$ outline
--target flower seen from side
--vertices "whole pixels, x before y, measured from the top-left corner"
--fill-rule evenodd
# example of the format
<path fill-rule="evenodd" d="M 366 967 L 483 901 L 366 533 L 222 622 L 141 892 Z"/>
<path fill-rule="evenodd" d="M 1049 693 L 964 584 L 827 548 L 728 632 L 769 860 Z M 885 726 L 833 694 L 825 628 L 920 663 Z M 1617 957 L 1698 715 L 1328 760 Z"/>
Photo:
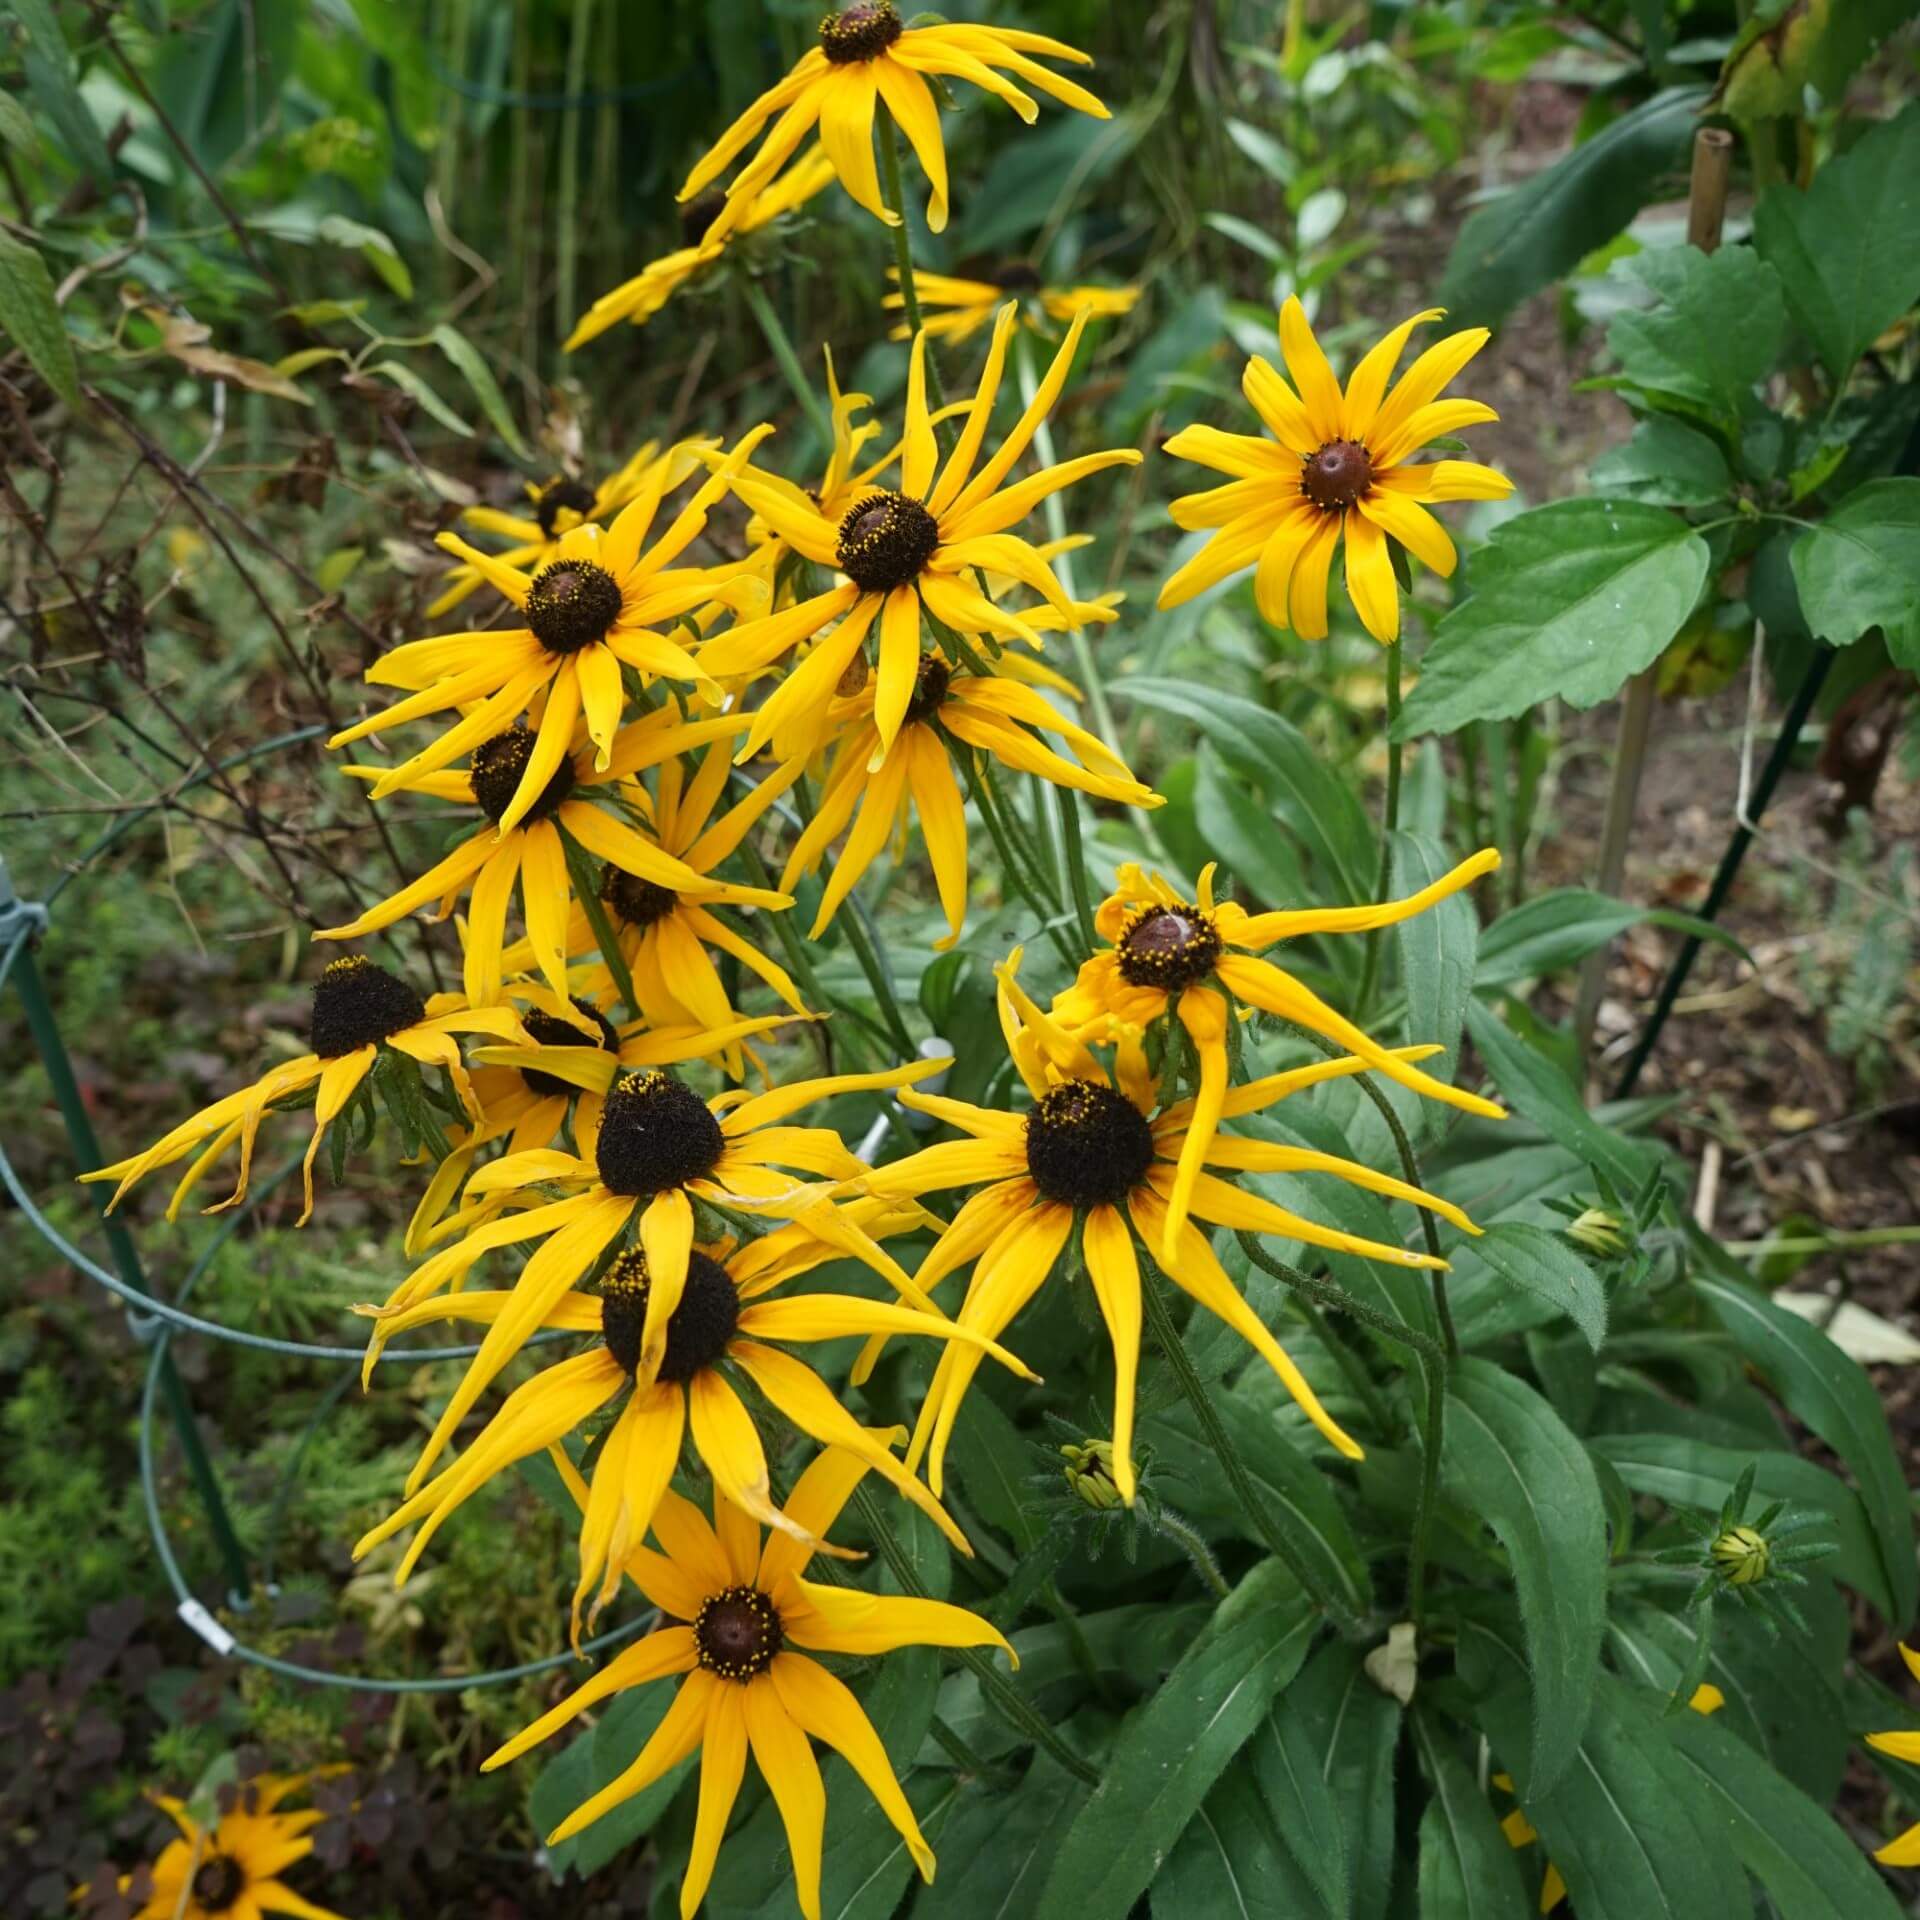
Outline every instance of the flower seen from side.
<path fill-rule="evenodd" d="M 1140 288 L 1093 285 L 1048 286 L 1031 264 L 1012 260 L 978 278 L 914 270 L 913 287 L 929 338 L 960 344 L 991 323 L 1010 295 L 1019 303 L 1024 324 L 1039 332 L 1048 323 L 1067 324 L 1084 311 L 1091 319 L 1124 317 L 1140 299 Z M 895 289 L 884 297 L 883 307 L 898 311 L 905 307 L 897 269 L 888 270 Z M 912 331 L 904 321 L 889 336 L 896 340 L 909 340 Z"/>
<path fill-rule="evenodd" d="M 1910 1869 L 1920 1866 L 1920 1823 L 1915 1823 L 1875 1851 L 1874 1858 L 1885 1866 Z M 1920 1766 L 1920 1731 L 1903 1729 L 1866 1735 L 1869 1746 L 1893 1759 Z M 1901 1656 L 1913 1678 L 1920 1681 L 1920 1654 L 1903 1643 L 1900 1647 Z"/>

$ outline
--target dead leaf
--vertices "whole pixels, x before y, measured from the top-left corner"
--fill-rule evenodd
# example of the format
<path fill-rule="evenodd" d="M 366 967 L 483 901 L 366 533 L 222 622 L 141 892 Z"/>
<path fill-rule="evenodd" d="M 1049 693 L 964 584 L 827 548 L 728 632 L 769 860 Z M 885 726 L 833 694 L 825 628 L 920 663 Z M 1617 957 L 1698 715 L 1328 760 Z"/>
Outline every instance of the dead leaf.
<path fill-rule="evenodd" d="M 204 344 L 211 339 L 211 329 L 188 315 L 171 313 L 148 305 L 140 310 L 159 329 L 161 349 L 184 365 L 213 378 L 232 381 L 248 389 L 288 399 L 302 405 L 312 405 L 311 397 L 290 379 L 263 362 L 225 352 Z"/>

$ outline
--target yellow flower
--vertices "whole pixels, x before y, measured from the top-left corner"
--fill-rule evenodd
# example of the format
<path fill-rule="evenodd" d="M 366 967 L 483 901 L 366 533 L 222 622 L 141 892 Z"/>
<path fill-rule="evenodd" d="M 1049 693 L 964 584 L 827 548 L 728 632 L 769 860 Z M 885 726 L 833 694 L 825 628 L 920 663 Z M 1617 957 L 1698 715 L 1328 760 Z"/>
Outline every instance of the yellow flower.
<path fill-rule="evenodd" d="M 613 1079 L 596 1113 L 582 1103 L 573 1120 L 578 1153 L 550 1149 L 509 1154 L 480 1168 L 467 1182 L 467 1196 L 514 1195 L 519 1207 L 435 1253 L 395 1290 L 381 1313 L 396 1315 L 449 1288 L 459 1288 L 485 1252 L 540 1240 L 480 1345 L 407 1485 L 412 1494 L 464 1416 L 555 1305 L 625 1234 L 634 1221 L 649 1280 L 634 1372 L 637 1393 L 652 1389 L 667 1358 L 669 1330 L 692 1271 L 695 1200 L 726 1211 L 789 1220 L 836 1252 L 860 1259 L 921 1310 L 933 1311 L 923 1291 L 833 1196 L 867 1171 L 830 1128 L 779 1124 L 806 1105 L 845 1093 L 902 1087 L 952 1065 L 944 1058 L 880 1072 L 803 1081 L 757 1095 L 732 1090 L 706 1100 L 666 1071 L 626 1072 Z M 731 1500 L 757 1514 L 770 1510 L 763 1460 L 753 1475 L 720 1481 Z M 544 1200 L 536 1188 L 559 1188 L 565 1197 Z"/>
<path fill-rule="evenodd" d="M 651 319 L 683 285 L 721 258 L 731 240 L 766 226 L 812 199 L 835 175 L 834 163 L 817 146 L 772 184 L 756 194 L 728 229 L 712 232 L 725 198 L 717 192 L 702 196 L 682 208 L 683 245 L 600 298 L 578 322 L 562 349 L 570 353 L 624 320 L 639 328 Z"/>
<path fill-rule="evenodd" d="M 925 1488 L 846 1411 L 821 1376 L 778 1346 L 884 1333 L 936 1337 L 978 1346 L 1029 1381 L 1037 1377 L 993 1343 L 932 1313 L 848 1294 L 816 1292 L 774 1301 L 767 1293 L 839 1254 L 804 1228 L 790 1225 L 735 1249 L 730 1240 L 693 1249 L 682 1296 L 668 1323 L 664 1355 L 653 1385 L 632 1392 L 595 1455 L 580 1541 L 581 1567 L 573 1604 L 573 1641 L 597 1614 L 618 1589 L 626 1555 L 644 1540 L 660 1498 L 677 1467 L 687 1430 L 717 1487 L 765 1488 L 768 1466 L 754 1420 L 726 1375 L 732 1367 L 803 1434 L 859 1455 L 966 1551 L 964 1536 Z M 449 1439 L 453 1424 L 443 1419 L 408 1485 L 412 1497 L 354 1547 L 356 1560 L 406 1526 L 422 1522 L 394 1575 L 403 1585 L 435 1531 L 480 1486 L 516 1461 L 548 1448 L 634 1385 L 651 1283 L 646 1254 L 634 1248 L 615 1258 L 594 1292 L 565 1292 L 541 1315 L 540 1328 L 599 1336 L 599 1345 L 548 1368 L 516 1389 L 452 1465 L 423 1485 L 424 1469 Z M 516 1305 L 512 1292 L 466 1290 L 389 1315 L 379 1315 L 362 1372 L 366 1381 L 386 1341 L 396 1333 L 453 1319 L 491 1326 Z M 842 1213 L 878 1240 L 922 1225 L 921 1210 L 861 1199 Z M 748 1510 L 783 1531 L 795 1524 L 762 1500 Z"/>
<path fill-rule="evenodd" d="M 1513 483 L 1487 466 L 1453 459 L 1408 466 L 1408 456 L 1437 439 L 1499 416 L 1478 400 L 1436 398 L 1490 337 L 1484 328 L 1452 334 L 1422 354 L 1389 394 L 1386 388 L 1414 326 L 1443 317 L 1440 309 L 1426 310 L 1394 329 L 1359 362 L 1342 392 L 1296 297 L 1280 310 L 1279 335 L 1292 387 L 1259 355 L 1247 363 L 1241 386 L 1272 439 L 1191 425 L 1167 442 L 1168 453 L 1235 476 L 1231 484 L 1173 501 L 1171 515 L 1182 529 L 1217 529 L 1201 551 L 1167 580 L 1158 600 L 1163 608 L 1179 605 L 1231 575 L 1255 565 L 1255 598 L 1264 619 L 1312 641 L 1327 633 L 1327 585 L 1335 550 L 1345 535 L 1347 591 L 1366 629 L 1383 644 L 1398 638 L 1399 609 L 1389 536 L 1445 578 L 1457 561 L 1452 541 L 1422 503 L 1501 498 Z"/>
<path fill-rule="evenodd" d="M 1059 42 L 1028 32 L 957 23 L 906 28 L 892 4 L 860 4 L 828 16 L 820 27 L 820 46 L 807 52 L 784 79 L 749 106 L 689 175 L 678 196 L 687 202 L 718 178 L 773 120 L 760 151 L 736 178 L 708 236 L 736 224 L 814 126 L 844 188 L 863 208 L 892 225 L 900 216 L 882 200 L 873 147 L 875 114 L 882 103 L 907 137 L 929 180 L 928 227 L 943 232 L 949 214 L 946 161 L 937 107 L 926 76 L 962 79 L 1004 100 L 1030 125 L 1038 116 L 1034 100 L 995 69 L 1013 74 L 1067 106 L 1104 120 L 1110 111 L 1093 95 L 1042 66 L 1030 55 L 1087 65 L 1091 57 Z"/>
<path fill-rule="evenodd" d="M 1120 804 L 1145 808 L 1163 804 L 1096 736 L 1071 722 L 1024 680 L 1039 676 L 1032 664 L 1009 651 L 988 674 L 955 669 L 935 650 L 920 655 L 912 695 L 892 752 L 875 768 L 880 742 L 874 715 L 876 684 L 868 678 L 855 693 L 836 699 L 827 717 L 834 744 L 812 817 L 791 851 L 780 885 L 790 893 L 800 876 L 814 871 L 851 823 L 808 937 L 817 939 L 886 843 L 917 813 L 949 933 L 933 944 L 944 952 L 958 939 L 964 922 L 968 887 L 965 799 L 950 756 L 947 736 L 1016 770 Z M 1073 757 L 1065 757 L 1036 736 L 1042 731 L 1057 734 Z"/>
<path fill-rule="evenodd" d="M 1091 285 L 1045 287 L 1035 269 L 1024 262 L 1012 262 L 997 270 L 990 279 L 974 279 L 914 270 L 914 289 L 928 336 L 961 344 L 990 322 L 1009 294 L 1021 301 L 1026 325 L 1040 331 L 1042 318 L 1066 324 L 1083 311 L 1091 318 L 1123 317 L 1139 300 L 1140 288 Z M 888 269 L 896 290 L 884 296 L 884 308 L 904 309 L 904 296 L 898 289 L 898 269 Z M 889 336 L 896 340 L 910 339 L 910 329 L 903 322 Z"/>
<path fill-rule="evenodd" d="M 712 1526 L 693 1504 L 668 1490 L 655 1513 L 654 1530 L 663 1552 L 636 1547 L 624 1567 L 660 1613 L 674 1621 L 619 1654 L 576 1692 L 488 1758 L 487 1771 L 510 1762 L 610 1695 L 672 1675 L 688 1676 L 636 1761 L 546 1836 L 550 1847 L 583 1830 L 698 1750 L 703 1756 L 698 1808 L 679 1904 L 683 1920 L 697 1912 L 705 1895 L 750 1750 L 781 1812 L 792 1856 L 796 1895 L 805 1920 L 818 1920 L 826 1795 L 808 1736 L 840 1752 L 896 1826 L 924 1879 L 932 1880 L 935 1864 L 877 1734 L 852 1692 L 808 1653 L 871 1657 L 905 1646 L 998 1647 L 1018 1664 L 1002 1635 L 978 1615 L 940 1601 L 874 1595 L 806 1581 L 807 1541 L 824 1537 L 868 1466 L 865 1457 L 836 1450 L 821 1454 L 802 1475 L 764 1546 L 755 1520 L 716 1492 Z"/>
<path fill-rule="evenodd" d="M 1078 1223 L 1085 1268 L 1113 1346 L 1116 1370 L 1113 1444 L 1116 1483 L 1130 1504 L 1137 1486 L 1131 1448 L 1142 1304 L 1134 1234 L 1154 1249 L 1172 1281 L 1242 1336 L 1268 1362 L 1309 1419 L 1341 1453 L 1357 1459 L 1363 1450 L 1331 1418 L 1300 1371 L 1235 1289 L 1204 1235 L 1188 1221 L 1169 1242 L 1168 1213 L 1176 1175 L 1175 1156 L 1194 1119 L 1190 1099 L 1159 1110 L 1155 1081 L 1136 1033 L 1118 1034 L 1111 1073 L 1082 1041 L 1055 1023 L 1017 985 L 1018 950 L 999 972 L 1000 1015 L 1012 1059 L 1035 1104 L 1024 1116 L 905 1091 L 902 1102 L 960 1129 L 969 1139 L 935 1145 L 872 1172 L 863 1185 L 874 1194 L 902 1199 L 953 1187 L 978 1186 L 916 1272 L 917 1284 L 929 1291 L 969 1261 L 975 1268 L 957 1323 L 996 1339 L 1053 1271 Z M 1198 1218 L 1227 1228 L 1276 1235 L 1404 1266 L 1445 1268 L 1446 1262 L 1319 1225 L 1202 1170 L 1192 1186 L 1190 1210 Z M 1332 1173 L 1359 1187 L 1428 1207 L 1469 1232 L 1473 1225 L 1458 1208 L 1403 1182 L 1327 1154 L 1235 1137 L 1220 1137 L 1204 1157 L 1232 1171 Z M 939 1494 L 946 1443 L 977 1363 L 950 1347 L 938 1365 L 907 1457 L 912 1466 L 931 1443 L 928 1483 Z M 1261 1111 L 1302 1088 L 1367 1069 L 1368 1061 L 1347 1057 L 1234 1087 L 1223 1104 L 1226 1117 Z M 875 1357 L 871 1342 L 855 1380 Z"/>
<path fill-rule="evenodd" d="M 748 722 L 735 715 L 685 723 L 671 705 L 620 729 L 602 771 L 577 725 L 572 748 L 517 825 L 503 830 L 501 824 L 536 746 L 536 736 L 520 723 L 474 747 L 468 768 L 423 775 L 411 789 L 475 808 L 485 817 L 429 871 L 345 925 L 315 933 L 317 939 L 358 939 L 436 902 L 442 920 L 471 892 L 465 942 L 464 989 L 470 1005 L 490 1005 L 501 997 L 506 915 L 518 888 L 532 957 L 556 994 L 568 993 L 569 918 L 573 895 L 562 832 L 635 886 L 779 906 L 791 903 L 778 895 L 727 887 L 685 864 L 601 803 L 623 797 L 632 805 L 646 805 L 644 790 L 629 784 L 637 773 L 699 745 L 742 731 Z M 377 783 L 385 771 L 377 767 L 347 767 L 348 774 Z"/>
<path fill-rule="evenodd" d="M 698 466 L 700 453 L 717 442 L 693 441 L 678 443 L 664 453 L 650 440 L 621 469 L 596 486 L 564 474 L 541 486 L 527 485 L 531 515 L 513 514 L 494 507 L 476 506 L 462 510 L 461 522 L 473 531 L 498 535 L 511 544 L 495 557 L 510 566 L 536 571 L 556 557 L 560 540 L 576 526 L 588 522 L 605 525 L 664 470 L 666 491 L 676 488 Z M 470 596 L 485 580 L 479 568 L 464 561 L 448 571 L 446 590 L 427 608 L 428 617 L 437 618 Z"/>
<path fill-rule="evenodd" d="M 1118 870 L 1116 892 L 1100 904 L 1095 927 L 1112 945 L 1083 963 L 1074 983 L 1054 1000 L 1052 1018 L 1083 1037 L 1140 1032 L 1171 1011 L 1192 1041 L 1199 1064 L 1199 1084 L 1167 1209 L 1168 1246 L 1185 1222 L 1189 1196 L 1213 1145 L 1228 1083 L 1227 1024 L 1238 1006 L 1295 1022 L 1356 1054 L 1370 1067 L 1416 1092 L 1486 1118 L 1505 1118 L 1504 1110 L 1489 1100 L 1438 1080 L 1371 1040 L 1290 973 L 1257 954 L 1280 941 L 1316 934 L 1364 932 L 1411 918 L 1471 884 L 1500 863 L 1492 849 L 1478 853 L 1412 897 L 1359 907 L 1298 909 L 1250 916 L 1238 903 L 1213 901 L 1211 864 L 1200 874 L 1198 902 L 1187 902 L 1161 879 L 1129 863 Z"/>
<path fill-rule="evenodd" d="M 257 1130 L 275 1103 L 313 1088 L 313 1133 L 303 1164 L 305 1207 L 297 1224 L 304 1226 L 313 1209 L 313 1164 L 323 1138 L 376 1064 L 383 1048 L 391 1048 L 424 1066 L 445 1068 L 470 1115 L 479 1118 L 478 1106 L 454 1034 L 483 1033 L 504 1040 L 526 1039 L 518 1017 L 508 1007 L 469 1008 L 460 995 L 438 995 L 425 1003 L 409 983 L 357 954 L 329 962 L 313 987 L 309 1051 L 272 1068 L 251 1086 L 222 1098 L 169 1131 L 145 1151 L 79 1177 L 85 1182 L 118 1181 L 108 1211 L 148 1172 L 196 1154 L 169 1200 L 167 1219 L 176 1219 L 186 1196 L 236 1141 L 241 1149 L 237 1185 L 229 1197 L 204 1211 L 221 1212 L 246 1196 Z"/>
<path fill-rule="evenodd" d="M 398 724 L 458 708 L 463 716 L 432 745 L 383 775 L 372 790 L 376 798 L 419 781 L 493 736 L 540 703 L 534 749 L 497 824 L 509 832 L 538 803 L 568 752 L 582 714 L 600 772 L 608 771 L 623 709 L 622 669 L 712 687 L 685 648 L 656 630 L 720 601 L 740 607 L 763 605 L 764 586 L 741 578 L 743 563 L 675 568 L 672 564 L 704 530 L 710 508 L 726 491 L 734 473 L 771 429 L 762 426 L 747 434 L 650 547 L 646 544 L 667 485 L 666 471 L 623 509 L 608 530 L 584 523 L 563 535 L 555 559 L 530 576 L 446 533 L 439 544 L 469 560 L 522 612 L 527 625 L 418 640 L 387 653 L 366 672 L 370 682 L 407 689 L 411 696 L 333 736 L 334 748 Z"/>
<path fill-rule="evenodd" d="M 239 1788 L 234 1806 L 208 1828 L 195 1821 L 183 1800 L 165 1794 L 150 1797 L 180 1830 L 151 1865 L 151 1892 L 132 1920 L 256 1920 L 263 1914 L 289 1914 L 308 1920 L 343 1920 L 338 1914 L 308 1902 L 278 1877 L 313 1851 L 312 1831 L 327 1817 L 319 1810 L 278 1811 L 284 1800 L 305 1790 L 315 1774 L 285 1776 L 259 1775 Z M 130 1875 L 119 1882 L 123 1893 L 132 1885 Z"/>
<path fill-rule="evenodd" d="M 1915 1824 L 1877 1850 L 1873 1857 L 1885 1866 L 1904 1868 L 1920 1867 L 1920 1824 Z M 1901 1730 L 1867 1735 L 1867 1744 L 1892 1758 L 1912 1764 L 1920 1764 L 1920 1731 Z M 1920 1681 L 1920 1655 L 1902 1643 L 1900 1652 L 1912 1676 Z"/>
<path fill-rule="evenodd" d="M 1010 532 L 1046 498 L 1094 472 L 1140 461 L 1134 449 L 1095 453 L 1045 468 L 1010 486 L 1003 485 L 1063 389 L 1086 316 L 1077 317 L 1031 403 L 992 457 L 974 471 L 987 433 L 1017 310 L 1011 302 L 1000 313 L 985 367 L 955 446 L 935 479 L 938 451 L 925 393 L 925 335 L 915 338 L 911 354 L 899 491 L 866 491 L 837 522 L 749 467 L 733 478 L 733 490 L 808 559 L 846 574 L 845 583 L 784 610 L 743 622 L 706 643 L 701 664 L 717 679 L 763 672 L 806 639 L 824 636 L 759 709 L 739 758 L 746 759 L 780 728 L 823 711 L 877 623 L 878 638 L 874 719 L 879 759 L 890 750 L 912 702 L 920 660 L 922 615 L 960 635 L 1013 637 L 1041 646 L 1034 625 L 996 605 L 970 578 L 987 567 L 1028 584 L 1068 622 L 1113 620 L 1111 606 L 1069 601 L 1038 551 Z"/>

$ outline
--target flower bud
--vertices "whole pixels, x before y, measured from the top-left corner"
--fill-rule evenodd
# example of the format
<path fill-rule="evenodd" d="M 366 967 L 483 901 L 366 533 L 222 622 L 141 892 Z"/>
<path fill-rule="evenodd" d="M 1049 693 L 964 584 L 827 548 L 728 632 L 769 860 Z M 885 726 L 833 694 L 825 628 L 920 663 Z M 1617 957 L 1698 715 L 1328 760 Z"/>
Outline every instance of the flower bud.
<path fill-rule="evenodd" d="M 1563 1229 L 1565 1236 L 1581 1249 L 1600 1257 L 1613 1257 L 1628 1251 L 1629 1242 L 1623 1224 L 1617 1216 L 1601 1208 L 1588 1208 Z"/>
<path fill-rule="evenodd" d="M 1731 1586 L 1744 1586 L 1755 1584 L 1767 1575 L 1771 1550 L 1765 1537 L 1755 1528 L 1742 1524 L 1726 1528 L 1711 1543 L 1710 1552 L 1714 1565 Z"/>
<path fill-rule="evenodd" d="M 1095 1440 L 1080 1444 L 1063 1444 L 1060 1450 L 1066 1461 L 1064 1476 L 1072 1494 L 1094 1511 L 1110 1511 L 1121 1506 L 1123 1501 L 1114 1477 L 1113 1449 L 1109 1442 Z"/>

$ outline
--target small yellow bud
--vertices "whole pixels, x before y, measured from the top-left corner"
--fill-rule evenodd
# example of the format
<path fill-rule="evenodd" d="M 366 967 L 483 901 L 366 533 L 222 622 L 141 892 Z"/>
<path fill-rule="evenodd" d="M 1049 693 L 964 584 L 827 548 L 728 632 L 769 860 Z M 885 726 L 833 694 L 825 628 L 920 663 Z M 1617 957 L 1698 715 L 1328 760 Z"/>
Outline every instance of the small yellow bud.
<path fill-rule="evenodd" d="M 1622 1224 L 1618 1217 L 1600 1208 L 1589 1208 L 1572 1221 L 1564 1230 L 1566 1236 L 1583 1249 L 1602 1257 L 1610 1257 L 1626 1252 L 1629 1243 Z"/>
<path fill-rule="evenodd" d="M 1713 1562 L 1731 1586 L 1752 1585 L 1765 1577 L 1769 1567 L 1770 1547 L 1764 1536 L 1751 1526 L 1736 1525 L 1722 1532 L 1712 1543 L 1710 1550 Z"/>
<path fill-rule="evenodd" d="M 1065 1478 L 1070 1489 L 1078 1499 L 1094 1511 L 1110 1511 L 1122 1505 L 1123 1501 L 1114 1478 L 1113 1448 L 1109 1442 L 1096 1440 L 1080 1444 L 1063 1444 L 1060 1450 L 1066 1461 Z"/>

